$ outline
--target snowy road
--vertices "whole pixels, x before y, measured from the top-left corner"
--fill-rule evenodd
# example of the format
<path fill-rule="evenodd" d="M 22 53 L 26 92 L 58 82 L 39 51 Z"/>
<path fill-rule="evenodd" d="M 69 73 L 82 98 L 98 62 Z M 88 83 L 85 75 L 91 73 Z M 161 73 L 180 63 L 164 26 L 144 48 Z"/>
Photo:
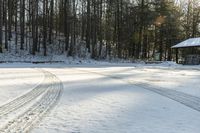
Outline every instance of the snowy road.
<path fill-rule="evenodd" d="M 104 73 L 104 74 L 96 72 L 97 71 L 87 71 L 90 73 L 94 73 L 108 77 L 115 79 L 121 80 L 128 83 L 128 84 L 132 84 L 133 85 L 138 86 L 147 90 L 149 90 L 156 93 L 171 99 L 178 102 L 191 108 L 195 110 L 200 112 L 200 97 L 195 96 L 182 92 L 170 89 L 162 88 L 163 87 L 158 87 L 154 86 L 149 83 L 144 82 L 140 82 L 130 81 L 120 77 L 121 76 L 117 76 L 109 75 Z"/>
<path fill-rule="evenodd" d="M 2 133 L 16 133 L 29 132 L 32 127 L 49 111 L 55 104 L 59 98 L 61 93 L 62 88 L 62 84 L 58 78 L 54 75 L 46 71 L 39 70 L 45 74 L 43 82 L 27 93 L 17 98 L 12 101 L 5 104 L 0 107 L 0 116 L 1 120 L 4 119 L 4 122 L 5 121 L 9 115 L 15 115 L 16 112 L 23 109 L 22 113 L 13 117 L 16 117 L 5 122 L 7 123 L 5 124 L 1 124 L 0 131 Z M 28 108 L 26 106 L 27 104 Z"/>
<path fill-rule="evenodd" d="M 32 122 L 40 118 L 42 118 L 43 114 L 39 115 L 37 110 L 32 117 L 32 112 L 39 107 L 38 103 L 46 106 L 39 108 L 39 111 L 49 107 L 49 103 L 45 102 L 49 101 L 51 104 L 51 100 L 46 100 L 49 99 L 49 92 L 52 97 L 57 97 L 62 86 L 59 84 L 61 80 L 64 87 L 62 92 L 62 96 L 55 108 L 42 119 L 40 124 L 35 126 L 32 131 L 32 133 L 199 133 L 200 131 L 199 123 L 200 119 L 199 105 L 200 93 L 200 86 L 198 85 L 200 77 L 200 72 L 197 70 L 165 68 L 151 67 L 141 66 L 143 67 L 135 67 L 130 65 L 126 66 L 106 66 L 99 66 L 95 65 L 91 66 L 84 66 L 46 65 L 37 66 L 29 65 L 26 67 L 38 67 L 53 75 L 50 83 L 44 84 L 46 89 L 41 95 L 37 96 L 38 98 L 22 105 L 22 109 L 16 112 L 0 117 L 0 125 L 6 121 L 1 119 L 10 118 L 10 129 L 6 126 L 2 126 L 5 132 L 9 130 L 22 131 L 32 126 Z M 9 90 L 5 93 L 9 96 Z M 52 77 L 50 76 L 44 76 L 44 81 L 46 77 Z M 10 68 L 10 71 L 17 68 Z M 0 69 L 0 73 L 3 72 L 1 68 Z M 51 88 L 58 88 L 56 89 L 51 90 Z M 51 81 L 55 79 L 55 83 Z M 28 73 L 30 70 L 26 70 Z M 41 75 L 37 77 L 42 77 Z"/>

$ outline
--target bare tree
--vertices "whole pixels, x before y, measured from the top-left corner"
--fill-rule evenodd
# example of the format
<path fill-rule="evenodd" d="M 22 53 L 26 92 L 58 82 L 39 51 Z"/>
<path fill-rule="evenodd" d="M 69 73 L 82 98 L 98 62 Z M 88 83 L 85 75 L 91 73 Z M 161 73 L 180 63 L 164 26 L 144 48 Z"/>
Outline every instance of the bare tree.
<path fill-rule="evenodd" d="M 0 53 L 2 53 L 2 45 L 3 41 L 1 40 L 3 40 L 2 35 L 3 35 L 2 28 L 2 22 L 3 24 L 2 19 L 2 13 L 3 9 L 2 4 L 3 6 L 3 2 L 4 1 L 0 0 Z"/>

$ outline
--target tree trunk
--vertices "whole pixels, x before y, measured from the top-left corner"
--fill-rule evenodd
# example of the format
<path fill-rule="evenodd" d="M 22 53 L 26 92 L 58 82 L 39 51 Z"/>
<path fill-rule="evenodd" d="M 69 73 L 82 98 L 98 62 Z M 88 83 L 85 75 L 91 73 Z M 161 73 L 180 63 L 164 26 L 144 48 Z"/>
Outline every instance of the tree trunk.
<path fill-rule="evenodd" d="M 2 50 L 2 41 L 3 43 L 2 38 L 3 40 L 2 35 L 3 35 L 2 32 L 3 34 L 2 29 L 2 13 L 3 9 L 2 8 L 3 2 L 4 1 L 0 0 L 0 53 L 4 52 Z"/>
<path fill-rule="evenodd" d="M 8 50 L 8 35 L 7 37 L 8 30 L 7 17 L 7 10 L 8 12 L 7 7 L 7 0 L 4 0 L 4 14 L 5 20 L 4 18 L 5 24 L 4 22 L 5 28 L 5 33 L 4 31 L 5 35 L 4 33 L 5 37 L 5 49 Z"/>
<path fill-rule="evenodd" d="M 46 48 L 47 34 L 47 23 L 46 18 L 47 18 L 46 14 L 47 6 L 47 0 L 43 0 L 43 47 L 44 53 L 43 53 L 45 57 L 47 54 L 46 52 L 48 51 L 46 51 L 47 47 Z"/>
<path fill-rule="evenodd" d="M 50 5 L 50 19 L 49 24 L 50 22 L 49 29 L 49 43 L 52 44 L 52 40 L 53 30 L 54 21 L 53 23 L 54 18 L 53 20 L 54 14 L 54 0 L 51 0 Z M 67 0 L 65 0 L 65 1 L 66 1 Z"/>
<path fill-rule="evenodd" d="M 18 14 L 18 0 L 15 0 L 15 9 L 16 7 L 15 12 L 15 51 L 17 54 L 18 50 L 18 18 L 17 20 Z"/>
<path fill-rule="evenodd" d="M 23 50 L 24 48 L 24 38 L 25 24 L 25 0 L 20 0 L 20 23 L 21 37 L 21 42 L 20 49 Z"/>
<path fill-rule="evenodd" d="M 91 20 L 91 16 L 90 13 L 91 15 L 90 10 L 90 1 L 92 0 L 87 0 L 87 23 L 86 36 L 86 46 L 88 50 L 89 53 L 90 51 L 90 41 L 91 35 L 90 37 L 91 33 L 91 22 L 90 24 Z"/>

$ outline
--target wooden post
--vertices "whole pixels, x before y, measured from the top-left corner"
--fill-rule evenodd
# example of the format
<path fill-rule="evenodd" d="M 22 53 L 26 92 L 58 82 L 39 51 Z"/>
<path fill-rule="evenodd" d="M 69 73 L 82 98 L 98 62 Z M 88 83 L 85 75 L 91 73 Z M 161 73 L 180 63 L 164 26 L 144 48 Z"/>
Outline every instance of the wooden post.
<path fill-rule="evenodd" d="M 178 63 L 178 47 L 176 50 L 176 63 Z"/>
<path fill-rule="evenodd" d="M 178 63 L 178 48 L 174 50 L 176 50 L 176 63 Z"/>

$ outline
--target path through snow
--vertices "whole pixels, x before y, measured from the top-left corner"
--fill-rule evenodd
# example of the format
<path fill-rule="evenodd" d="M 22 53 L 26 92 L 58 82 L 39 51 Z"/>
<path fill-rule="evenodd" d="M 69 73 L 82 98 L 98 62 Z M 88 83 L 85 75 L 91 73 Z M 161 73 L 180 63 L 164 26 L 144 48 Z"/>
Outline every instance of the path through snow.
<path fill-rule="evenodd" d="M 10 68 L 7 72 L 20 67 L 24 72 L 28 72 L 26 67 L 31 68 L 36 67 L 48 71 L 45 75 L 50 83 L 41 85 L 46 89 L 41 89 L 41 95 L 34 94 L 36 98 L 32 100 L 31 98 L 25 96 L 25 100 L 29 103 L 18 102 L 23 105 L 19 107 L 17 103 L 16 106 L 17 111 L 11 111 L 0 117 L 0 125 L 2 125 L 2 132 L 12 132 L 14 131 L 21 132 L 27 131 L 42 117 L 41 123 L 32 129 L 32 133 L 199 133 L 200 131 L 199 123 L 200 119 L 199 105 L 200 91 L 199 85 L 200 73 L 198 69 L 186 69 L 183 67 L 174 69 L 173 67 L 162 67 L 129 65 L 91 65 L 67 66 L 63 64 L 51 65 L 33 65 L 29 64 L 25 65 L 17 64 L 6 64 L 5 66 Z M 59 98 L 62 87 L 61 82 L 63 83 L 63 92 L 59 102 L 53 110 L 49 111 L 49 108 L 53 107 Z M 33 92 L 24 85 L 23 90 L 27 89 L 28 92 Z M 43 118 L 43 116 L 47 110 L 49 113 Z M 11 99 L 19 94 L 20 93 L 15 93 Z M 5 85 L 4 85 L 4 88 L 10 87 Z M 13 106 L 8 105 L 8 109 Z M 9 94 L 6 90 L 5 95 Z M 16 90 L 20 90 L 17 86 Z M 22 84 L 20 82 L 15 84 Z M 10 99 L 6 102 L 9 103 Z"/>
<path fill-rule="evenodd" d="M 32 90 L 25 94 L 17 98 L 12 101 L 5 104 L 0 107 L 0 117 L 1 121 L 2 119 L 6 121 L 5 124 L 1 124 L 0 131 L 0 132 L 5 133 L 24 133 L 29 132 L 32 127 L 51 109 L 55 104 L 59 98 L 61 93 L 62 88 L 62 84 L 58 78 L 54 75 L 46 71 L 40 71 L 43 72 L 45 76 L 43 82 Z M 13 116 L 16 117 L 9 120 L 7 122 L 6 119 L 10 114 L 11 116 L 14 114 L 19 111 L 20 109 L 21 111 L 20 115 Z M 26 106 L 27 104 L 28 108 Z"/>

